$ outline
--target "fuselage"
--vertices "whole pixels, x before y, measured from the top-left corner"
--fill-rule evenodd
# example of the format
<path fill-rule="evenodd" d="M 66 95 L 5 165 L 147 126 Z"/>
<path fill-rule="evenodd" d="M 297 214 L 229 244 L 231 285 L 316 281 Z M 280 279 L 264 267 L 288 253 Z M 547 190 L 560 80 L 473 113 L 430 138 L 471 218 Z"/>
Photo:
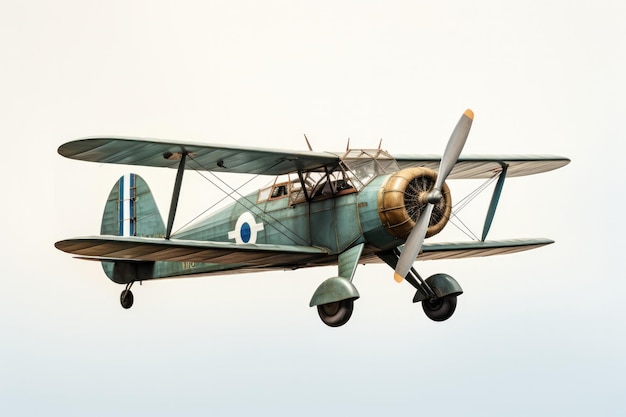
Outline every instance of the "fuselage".
<path fill-rule="evenodd" d="M 215 241 L 227 241 L 245 244 L 267 244 L 313 246 L 324 248 L 331 254 L 335 255 L 359 243 L 371 244 L 382 250 L 395 247 L 403 241 L 387 233 L 378 214 L 378 203 L 380 188 L 390 175 L 384 174 L 374 179 L 360 191 L 353 188 L 333 195 L 320 196 L 309 201 L 304 200 L 293 204 L 289 194 L 260 201 L 262 190 L 249 194 L 231 205 L 171 237 L 181 239 Z"/>
<path fill-rule="evenodd" d="M 306 176 L 293 174 L 280 176 L 270 185 L 238 199 L 235 203 L 172 235 L 172 239 L 221 242 L 232 242 L 243 245 L 255 244 L 312 247 L 321 248 L 329 254 L 325 259 L 296 266 L 303 267 L 337 263 L 338 255 L 359 244 L 365 244 L 364 254 L 373 256 L 376 252 L 390 250 L 404 243 L 424 204 L 419 197 L 433 185 L 436 172 L 425 168 L 407 168 L 400 170 L 394 158 L 380 150 L 364 151 L 347 151 L 335 168 L 309 172 Z M 229 271 L 246 272 L 241 264 L 190 264 L 182 262 L 156 262 L 153 277 L 223 273 Z M 441 230 L 449 215 L 450 200 L 448 191 L 442 202 L 441 215 L 436 218 L 434 229 Z"/>

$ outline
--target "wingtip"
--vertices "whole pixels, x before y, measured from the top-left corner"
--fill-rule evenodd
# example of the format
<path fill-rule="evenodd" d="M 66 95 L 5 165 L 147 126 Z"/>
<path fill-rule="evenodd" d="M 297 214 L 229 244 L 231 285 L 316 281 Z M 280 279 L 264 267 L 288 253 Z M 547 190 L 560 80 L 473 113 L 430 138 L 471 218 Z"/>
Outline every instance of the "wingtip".
<path fill-rule="evenodd" d="M 403 281 L 404 278 L 400 275 L 398 273 L 394 273 L 394 280 L 399 283 Z"/>
<path fill-rule="evenodd" d="M 474 116 L 474 114 L 472 110 L 468 108 L 463 114 L 472 120 L 473 120 Z"/>

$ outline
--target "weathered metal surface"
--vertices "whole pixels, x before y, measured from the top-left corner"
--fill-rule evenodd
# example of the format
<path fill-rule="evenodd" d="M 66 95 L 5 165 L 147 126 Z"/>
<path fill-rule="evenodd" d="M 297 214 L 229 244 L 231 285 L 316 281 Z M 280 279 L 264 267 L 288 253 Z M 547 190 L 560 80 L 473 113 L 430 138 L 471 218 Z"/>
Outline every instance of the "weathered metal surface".
<path fill-rule="evenodd" d="M 378 200 L 378 212 L 382 223 L 390 234 L 401 239 L 406 239 L 415 226 L 419 217 L 428 204 L 428 194 L 431 190 L 437 177 L 437 173 L 429 169 L 416 167 L 404 169 L 390 176 L 380 189 Z M 434 206 L 433 213 L 425 237 L 430 237 L 440 232 L 448 222 L 452 207 L 451 195 L 448 186 L 444 183 L 441 190 L 442 198 Z"/>
<path fill-rule="evenodd" d="M 136 281 L 140 281 L 154 278 L 155 268 L 155 262 L 141 262 L 131 261 L 127 262 L 122 261 L 114 263 L 103 262 L 104 271 L 111 270 L 109 278 L 114 282 L 121 284 L 128 284 Z"/>
<path fill-rule="evenodd" d="M 247 244 L 243 245 L 227 242 L 184 241 L 176 239 L 167 240 L 154 238 L 124 237 L 120 236 L 92 236 L 65 240 L 57 242 L 54 246 L 63 251 L 85 257 L 94 257 L 115 260 L 163 261 L 239 264 L 259 267 L 281 265 L 292 266 L 310 259 L 326 256 L 328 252 L 322 249 L 312 247 L 291 245 Z"/>
<path fill-rule="evenodd" d="M 384 250 L 390 249 L 402 244 L 404 240 L 391 235 L 386 230 L 380 218 L 378 210 L 378 200 L 380 189 L 389 176 L 387 175 L 382 175 L 373 180 L 359 193 L 357 205 L 360 225 L 363 232 L 363 235 L 367 242 L 379 249 Z"/>
<path fill-rule="evenodd" d="M 568 164 L 571 160 L 565 157 L 550 155 L 465 155 L 460 157 L 447 179 L 483 179 L 490 178 L 501 171 L 504 165 L 509 165 L 507 177 L 526 176 L 546 172 L 560 168 Z M 436 155 L 396 155 L 396 160 L 401 168 L 418 167 L 425 167 L 437 171 L 442 156 Z"/>
<path fill-rule="evenodd" d="M 338 246 L 336 230 L 336 210 L 335 212 L 336 199 L 330 198 L 310 204 L 310 208 L 309 221 L 311 226 L 311 242 L 313 245 L 327 248 L 333 253 L 338 253 Z"/>
<path fill-rule="evenodd" d="M 71 141 L 58 148 L 59 154 L 69 158 L 93 162 L 178 168 L 178 160 L 172 156 L 187 152 L 189 159 L 185 169 L 254 174 L 277 175 L 304 170 L 322 169 L 326 165 L 331 166 L 339 163 L 339 156 L 330 153 L 322 152 L 262 149 L 258 148 L 191 143 L 122 137 L 112 137 L 108 138 L 88 138 Z"/>
<path fill-rule="evenodd" d="M 425 280 L 429 287 L 434 291 L 436 296 L 440 298 L 441 297 L 449 295 L 459 295 L 463 293 L 463 291 L 461 287 L 455 279 L 449 275 L 441 273 L 429 277 Z M 421 291 L 417 291 L 415 296 L 412 302 L 419 302 L 427 298 Z"/>
<path fill-rule="evenodd" d="M 530 239 L 515 239 L 484 241 L 475 241 L 444 243 L 425 243 L 422 248 L 422 251 L 415 260 L 421 261 L 425 260 L 448 259 L 460 259 L 476 257 L 482 257 L 515 253 L 534 249 L 554 243 L 553 240 L 541 238 L 534 238 Z M 379 256 L 379 250 L 367 244 L 361 258 L 361 263 L 365 264 L 382 262 Z M 397 250 L 402 250 L 404 246 L 399 246 Z"/>
<path fill-rule="evenodd" d="M 338 260 L 338 273 L 339 277 L 342 277 L 352 281 L 357 266 L 365 244 L 362 243 L 347 250 L 339 255 Z"/>
<path fill-rule="evenodd" d="M 114 185 L 107 199 L 101 222 L 101 235 L 121 235 L 123 230 L 130 232 L 130 228 L 124 229 L 122 222 L 133 221 L 132 235 L 142 237 L 163 237 L 165 233 L 165 225 L 149 187 L 142 177 L 136 174 L 130 174 L 120 178 Z M 125 283 L 129 282 L 130 273 L 118 272 L 115 279 L 114 264 L 106 261 L 102 266 L 105 273 L 108 277 L 116 282 Z M 141 269 L 140 274 L 144 278 L 152 273 L 155 268 Z M 124 207 L 131 207 L 132 202 L 132 213 L 124 213 Z M 129 181 L 132 176 L 132 184 L 124 184 L 124 180 Z M 126 199 L 132 200 L 126 204 Z"/>
<path fill-rule="evenodd" d="M 163 237 L 165 233 L 165 226 L 156 203 L 146 182 L 138 175 L 134 174 L 134 183 L 135 189 L 134 193 L 135 215 L 136 221 L 134 233 L 135 236 L 155 237 Z M 113 185 L 106 202 L 102 218 L 100 234 L 104 235 L 119 235 L 120 225 L 120 187 L 123 176 Z"/>
<path fill-rule="evenodd" d="M 130 229 L 135 236 L 119 237 L 123 219 L 120 182 L 115 184 L 106 203 L 101 230 L 102 236 L 71 239 L 57 242 L 57 248 L 84 258 L 102 260 L 107 275 L 116 282 L 125 283 L 144 279 L 274 269 L 294 268 L 338 264 L 339 277 L 330 280 L 321 292 L 335 295 L 317 295 L 326 302 L 338 301 L 337 297 L 358 295 L 355 288 L 345 285 L 351 278 L 358 262 L 364 263 L 381 262 L 375 252 L 396 247 L 404 242 L 404 234 L 394 236 L 388 232 L 389 226 L 404 222 L 387 218 L 400 204 L 384 203 L 385 217 L 379 213 L 379 195 L 384 184 L 390 177 L 389 170 L 396 167 L 421 166 L 436 170 L 439 163 L 438 156 L 416 156 L 400 157 L 398 163 L 384 151 L 332 153 L 286 151 L 214 145 L 167 142 L 128 138 L 95 138 L 70 142 L 59 147 L 59 153 L 70 158 L 99 162 L 176 168 L 185 154 L 187 158 L 184 168 L 226 172 L 240 172 L 271 175 L 288 173 L 313 171 L 321 180 L 310 185 L 309 198 L 293 199 L 287 186 L 287 194 L 270 194 L 261 200 L 257 191 L 239 199 L 236 203 L 191 226 L 173 234 L 170 242 L 161 238 L 166 234 L 165 225 L 147 185 L 139 176 L 135 176 Z M 461 157 L 449 178 L 482 178 L 495 175 L 509 164 L 507 176 L 527 175 L 555 169 L 568 163 L 568 158 L 546 156 L 489 156 L 485 157 Z M 487 256 L 522 251 L 553 243 L 545 238 L 488 242 L 467 242 L 451 244 L 425 244 L 417 260 Z M 503 179 L 497 184 L 485 227 L 487 232 L 503 185 Z M 421 168 L 404 172 L 425 171 Z"/>
<path fill-rule="evenodd" d="M 316 290 L 310 302 L 310 307 L 350 299 L 354 300 L 359 298 L 360 296 L 356 288 L 348 279 L 341 277 L 333 277 L 324 281 Z"/>
<path fill-rule="evenodd" d="M 191 162 L 186 168 L 224 172 L 234 172 L 255 174 L 278 175 L 291 172 L 323 169 L 323 167 L 336 165 L 343 157 L 347 158 L 351 156 L 343 152 L 322 152 L 267 149 L 198 143 L 123 137 L 111 137 L 109 138 L 88 138 L 75 140 L 62 145 L 58 150 L 59 154 L 69 158 L 93 162 L 178 168 L 178 160 L 171 157 L 186 151 L 195 163 Z M 568 164 L 570 160 L 564 157 L 548 155 L 467 155 L 459 158 L 449 177 L 450 179 L 465 178 L 490 178 L 501 169 L 503 163 L 510 166 L 508 177 L 528 175 L 554 170 Z M 422 166 L 437 171 L 442 156 L 436 155 L 397 155 L 395 158 L 400 168 Z"/>
<path fill-rule="evenodd" d="M 502 171 L 499 176 L 498 180 L 494 189 L 486 217 L 481 238 L 482 241 L 485 241 L 492 224 L 498 204 L 501 195 L 508 170 L 508 166 L 504 165 Z"/>
<path fill-rule="evenodd" d="M 181 152 L 180 160 L 175 181 L 174 189 L 172 195 L 166 230 L 165 239 L 170 239 L 178 204 L 182 182 L 184 172 L 185 168 L 185 163 L 187 158 L 188 152 Z"/>
<path fill-rule="evenodd" d="M 342 252 L 358 241 L 364 241 L 361 225 L 359 220 L 357 203 L 358 201 L 358 193 L 353 193 L 336 198 L 335 211 L 337 243 L 338 244 L 337 251 Z M 315 228 L 316 224 L 311 221 L 311 229 Z"/>
<path fill-rule="evenodd" d="M 539 238 L 533 239 L 513 239 L 509 240 L 458 242 L 452 243 L 440 243 L 424 244 L 422 251 L 418 256 L 417 260 L 456 259 L 491 256 L 509 254 L 534 249 L 550 244 L 554 243 L 554 240 Z"/>

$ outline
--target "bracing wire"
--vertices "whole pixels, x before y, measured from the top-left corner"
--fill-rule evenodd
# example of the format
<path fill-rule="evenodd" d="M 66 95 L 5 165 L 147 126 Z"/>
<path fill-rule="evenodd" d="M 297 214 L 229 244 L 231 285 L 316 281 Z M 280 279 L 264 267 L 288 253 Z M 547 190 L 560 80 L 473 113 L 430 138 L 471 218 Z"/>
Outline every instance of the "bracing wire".
<path fill-rule="evenodd" d="M 195 159 L 191 158 L 201 169 L 210 173 L 216 179 L 224 185 L 229 191 L 226 190 L 206 176 L 200 170 L 193 168 L 196 173 L 197 173 L 215 187 L 225 194 L 225 197 L 205 210 L 193 219 L 188 222 L 182 227 L 179 230 L 187 226 L 227 198 L 231 198 L 235 203 L 241 205 L 247 210 L 249 210 L 253 207 L 258 207 L 254 202 L 249 200 L 238 191 L 261 175 L 259 173 L 235 189 L 197 161 Z M 259 214 L 264 221 L 270 219 L 273 221 L 268 224 L 273 226 L 276 231 L 294 243 L 299 244 L 293 237 L 288 235 L 282 230 L 275 225 L 278 224 L 295 237 L 300 240 L 300 244 L 309 244 L 307 242 L 269 213 L 265 211 L 261 211 Z M 282 162 L 283 161 L 278 161 L 274 166 Z M 234 194 L 239 197 L 240 198 L 235 198 Z M 243 204 L 244 201 L 250 205 Z"/>
<path fill-rule="evenodd" d="M 499 178 L 499 174 L 491 177 L 484 182 L 459 201 L 458 203 L 453 206 L 453 210 L 450 219 L 450 223 L 471 239 L 478 241 L 480 240 L 476 234 L 462 221 L 458 215 L 458 213 L 466 207 L 480 194 L 496 180 Z M 460 222 L 461 226 L 455 223 Z"/>

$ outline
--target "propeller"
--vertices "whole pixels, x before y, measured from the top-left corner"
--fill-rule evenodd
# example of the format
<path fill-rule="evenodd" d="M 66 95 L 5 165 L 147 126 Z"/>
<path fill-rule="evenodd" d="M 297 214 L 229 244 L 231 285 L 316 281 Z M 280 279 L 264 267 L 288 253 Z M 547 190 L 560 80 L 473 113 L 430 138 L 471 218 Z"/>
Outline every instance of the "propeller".
<path fill-rule="evenodd" d="M 397 282 L 401 282 L 405 278 L 421 250 L 428 228 L 433 208 L 433 204 L 437 203 L 442 197 L 441 189 L 444 183 L 458 159 L 467 139 L 474 115 L 471 109 L 467 109 L 460 118 L 451 135 L 441 160 L 435 185 L 429 193 L 427 197 L 428 204 L 421 214 L 405 243 L 405 246 L 397 263 L 394 274 L 394 278 Z"/>

